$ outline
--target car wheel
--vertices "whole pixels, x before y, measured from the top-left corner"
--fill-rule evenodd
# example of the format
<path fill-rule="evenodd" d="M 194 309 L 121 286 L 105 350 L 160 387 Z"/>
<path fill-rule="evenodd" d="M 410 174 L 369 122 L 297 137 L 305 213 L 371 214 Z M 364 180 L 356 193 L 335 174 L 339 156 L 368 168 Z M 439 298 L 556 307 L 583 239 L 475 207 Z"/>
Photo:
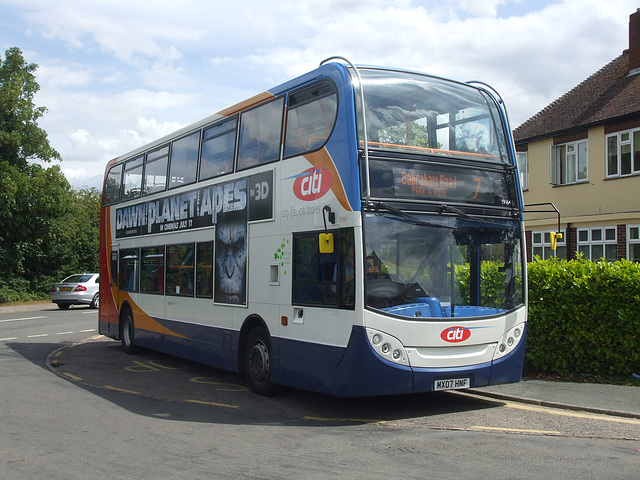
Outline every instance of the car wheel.
<path fill-rule="evenodd" d="M 58 303 L 58 308 L 62 310 L 68 310 L 71 304 L 67 303 Z"/>
<path fill-rule="evenodd" d="M 136 349 L 134 343 L 134 331 L 135 333 L 133 315 L 130 309 L 126 309 L 123 313 L 121 321 L 121 330 L 120 334 L 122 347 L 123 351 L 128 354 L 132 354 L 136 353 Z"/>
<path fill-rule="evenodd" d="M 277 387 L 272 381 L 272 368 L 271 361 L 270 340 L 266 330 L 262 327 L 255 327 L 249 333 L 243 347 L 243 370 L 244 376 L 250 387 L 253 392 L 259 395 L 267 396 L 275 393 Z"/>
<path fill-rule="evenodd" d="M 95 309 L 99 308 L 99 293 L 96 293 L 94 296 L 90 305 L 90 308 Z"/>

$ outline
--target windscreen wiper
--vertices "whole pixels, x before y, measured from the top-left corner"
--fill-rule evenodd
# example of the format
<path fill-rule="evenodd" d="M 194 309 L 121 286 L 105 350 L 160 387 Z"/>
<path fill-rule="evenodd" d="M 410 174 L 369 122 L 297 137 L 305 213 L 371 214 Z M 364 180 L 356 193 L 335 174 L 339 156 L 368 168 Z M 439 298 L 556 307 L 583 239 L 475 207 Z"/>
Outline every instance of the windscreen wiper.
<path fill-rule="evenodd" d="M 377 202 L 375 205 L 374 213 L 379 214 L 383 214 L 382 210 L 389 212 L 403 220 L 408 221 L 413 224 L 421 226 L 426 226 L 438 228 L 444 228 L 449 229 L 454 228 L 452 226 L 423 221 L 395 207 L 383 202 Z"/>
<path fill-rule="evenodd" d="M 467 219 L 467 220 L 478 221 L 482 223 L 499 226 L 504 226 L 504 223 L 499 222 L 488 219 L 484 216 L 475 214 L 471 214 L 467 213 L 456 207 L 445 204 L 443 204 L 438 207 L 438 213 L 441 215 L 448 213 Z"/>

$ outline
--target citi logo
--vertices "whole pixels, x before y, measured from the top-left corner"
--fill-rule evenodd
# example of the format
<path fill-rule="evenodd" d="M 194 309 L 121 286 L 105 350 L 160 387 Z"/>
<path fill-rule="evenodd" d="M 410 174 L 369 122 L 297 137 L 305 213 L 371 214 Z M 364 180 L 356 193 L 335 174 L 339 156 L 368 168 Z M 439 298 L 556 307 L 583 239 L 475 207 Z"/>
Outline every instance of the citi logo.
<path fill-rule="evenodd" d="M 445 341 L 451 343 L 455 343 L 462 342 L 470 338 L 471 334 L 471 330 L 464 327 L 456 326 L 454 327 L 450 327 L 446 329 L 441 332 L 441 338 Z"/>
<path fill-rule="evenodd" d="M 331 189 L 333 177 L 329 170 L 313 167 L 304 171 L 296 177 L 293 187 L 294 194 L 298 199 L 306 201 L 312 201 L 321 198 Z"/>

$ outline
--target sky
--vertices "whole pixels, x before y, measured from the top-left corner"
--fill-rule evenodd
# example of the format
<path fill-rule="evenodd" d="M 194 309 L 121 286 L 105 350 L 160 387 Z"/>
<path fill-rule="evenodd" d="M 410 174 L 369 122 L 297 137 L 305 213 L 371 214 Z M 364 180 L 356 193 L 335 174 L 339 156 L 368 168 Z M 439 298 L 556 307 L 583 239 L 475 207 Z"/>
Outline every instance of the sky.
<path fill-rule="evenodd" d="M 41 87 L 33 102 L 49 110 L 37 123 L 47 132 L 50 143 L 62 156 L 61 168 L 73 188 L 101 187 L 107 161 L 317 67 L 323 59 L 336 55 L 349 58 L 354 64 L 386 66 L 414 70 L 462 81 L 481 80 L 497 90 L 505 101 L 513 129 L 620 55 L 628 46 L 628 17 L 640 7 L 637 0 L 232 0 L 0 0 L 0 60 L 8 48 L 19 47 L 26 62 L 37 64 L 36 80 Z"/>

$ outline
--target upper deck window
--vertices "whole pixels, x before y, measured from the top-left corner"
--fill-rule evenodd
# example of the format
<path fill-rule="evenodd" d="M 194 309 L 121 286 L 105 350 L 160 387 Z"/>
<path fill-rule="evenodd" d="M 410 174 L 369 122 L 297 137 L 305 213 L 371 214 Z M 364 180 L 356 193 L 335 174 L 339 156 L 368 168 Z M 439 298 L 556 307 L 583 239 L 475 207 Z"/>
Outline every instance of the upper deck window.
<path fill-rule="evenodd" d="M 238 151 L 238 170 L 261 164 L 268 163 L 279 159 L 281 142 L 284 98 L 282 97 L 243 113 L 241 117 L 240 128 L 240 137 Z"/>
<path fill-rule="evenodd" d="M 200 172 L 200 180 L 208 179 L 229 172 L 233 172 L 233 164 L 235 148 L 237 119 L 236 118 L 213 126 L 204 130 L 204 135 L 202 145 Z"/>
<path fill-rule="evenodd" d="M 142 156 L 125 163 L 124 170 L 124 175 L 122 199 L 123 201 L 141 197 L 142 182 L 143 158 Z"/>
<path fill-rule="evenodd" d="M 487 93 L 470 86 L 423 75 L 394 71 L 363 69 L 361 73 L 363 80 L 369 148 L 475 159 L 488 162 L 509 164 L 506 137 L 496 104 Z"/>
<path fill-rule="evenodd" d="M 324 82 L 294 93 L 289 96 L 284 153 L 285 157 L 296 155 L 319 149 L 325 144 L 335 124 L 337 109 L 337 93 L 334 84 L 327 82 Z"/>
<path fill-rule="evenodd" d="M 122 163 L 111 168 L 108 173 L 104 188 L 103 205 L 109 205 L 117 203 L 120 201 L 120 197 L 122 184 Z"/>
<path fill-rule="evenodd" d="M 172 188 L 192 183 L 196 181 L 196 175 L 198 159 L 200 138 L 200 130 L 194 133 L 173 142 L 171 154 L 170 173 L 170 184 L 169 188 Z"/>
<path fill-rule="evenodd" d="M 169 148 L 168 145 L 148 154 L 145 166 L 144 183 L 144 195 L 166 190 L 167 177 L 168 157 Z"/>

